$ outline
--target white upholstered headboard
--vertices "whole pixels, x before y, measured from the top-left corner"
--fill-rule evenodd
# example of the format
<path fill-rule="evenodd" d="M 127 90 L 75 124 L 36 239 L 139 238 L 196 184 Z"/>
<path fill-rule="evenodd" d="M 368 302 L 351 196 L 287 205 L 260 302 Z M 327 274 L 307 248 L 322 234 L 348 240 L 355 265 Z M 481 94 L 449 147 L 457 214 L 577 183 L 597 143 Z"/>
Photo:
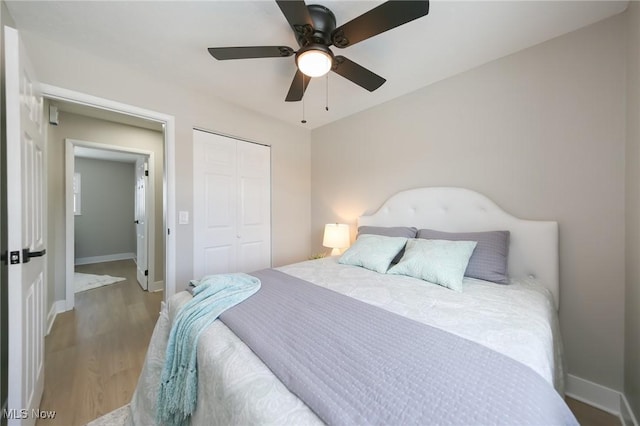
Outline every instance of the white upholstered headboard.
<path fill-rule="evenodd" d="M 510 215 L 485 196 L 474 191 L 462 188 L 432 187 L 402 191 L 392 196 L 374 214 L 361 216 L 358 221 L 358 226 L 366 225 L 373 226 L 412 226 L 419 229 L 424 228 L 450 232 L 464 232 L 498 230 L 510 230 L 510 243 L 508 265 L 508 270 L 511 277 L 534 277 L 552 292 L 557 308 L 559 304 L 559 278 L 558 227 L 557 222 L 524 220 Z"/>

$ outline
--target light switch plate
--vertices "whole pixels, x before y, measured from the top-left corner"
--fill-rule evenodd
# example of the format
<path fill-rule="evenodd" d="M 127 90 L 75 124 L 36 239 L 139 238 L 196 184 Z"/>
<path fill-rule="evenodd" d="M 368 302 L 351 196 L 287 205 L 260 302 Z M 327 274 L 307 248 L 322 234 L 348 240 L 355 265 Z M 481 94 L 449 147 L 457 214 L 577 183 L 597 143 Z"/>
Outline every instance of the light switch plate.
<path fill-rule="evenodd" d="M 187 211 L 179 211 L 179 223 L 180 225 L 184 225 L 189 224 L 189 212 Z"/>

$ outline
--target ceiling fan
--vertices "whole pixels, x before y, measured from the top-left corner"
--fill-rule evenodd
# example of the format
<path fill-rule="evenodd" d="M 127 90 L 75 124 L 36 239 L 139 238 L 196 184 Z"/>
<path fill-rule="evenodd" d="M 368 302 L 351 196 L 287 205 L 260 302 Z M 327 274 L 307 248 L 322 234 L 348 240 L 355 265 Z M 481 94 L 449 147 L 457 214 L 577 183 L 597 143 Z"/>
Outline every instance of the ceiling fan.
<path fill-rule="evenodd" d="M 331 70 L 371 92 L 379 88 L 386 80 L 378 75 L 341 55 L 335 56 L 329 47 L 345 48 L 428 14 L 429 0 L 388 1 L 336 28 L 336 18 L 331 10 L 321 5 L 306 5 L 303 0 L 275 0 L 293 30 L 300 48 L 296 51 L 288 46 L 215 47 L 208 49 L 209 53 L 218 60 L 282 57 L 295 56 L 297 69 L 285 101 L 301 101 L 311 78 L 323 76 Z"/>

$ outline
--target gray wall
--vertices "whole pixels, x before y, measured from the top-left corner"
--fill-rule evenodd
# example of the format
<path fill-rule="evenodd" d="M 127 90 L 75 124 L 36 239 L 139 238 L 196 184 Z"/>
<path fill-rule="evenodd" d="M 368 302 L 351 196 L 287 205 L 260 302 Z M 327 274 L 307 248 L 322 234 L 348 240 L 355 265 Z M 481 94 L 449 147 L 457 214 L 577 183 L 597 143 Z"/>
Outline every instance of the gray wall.
<path fill-rule="evenodd" d="M 640 3 L 634 1 L 630 3 L 627 13 L 627 27 L 628 31 L 627 48 L 627 128 L 626 175 L 627 179 L 626 240 L 626 283 L 625 306 L 625 394 L 637 418 L 640 418 L 640 261 L 640 106 Z"/>
<path fill-rule="evenodd" d="M 154 250 L 155 262 L 155 281 L 162 281 L 164 277 L 163 210 L 163 184 L 164 140 L 161 132 L 60 111 L 58 126 L 47 125 L 47 147 L 48 169 L 47 173 L 48 205 L 48 229 L 49 235 L 48 274 L 49 290 L 48 297 L 49 305 L 57 300 L 65 300 L 65 244 L 66 240 L 65 219 L 65 194 L 64 190 L 65 174 L 65 139 L 69 138 L 89 142 L 140 149 L 154 153 L 156 174 L 154 178 L 155 202 L 155 222 L 156 242 Z"/>
<path fill-rule="evenodd" d="M 507 211 L 521 218 L 557 220 L 560 232 L 561 287 L 560 318 L 569 373 L 618 390 L 623 388 L 624 314 L 624 247 L 625 61 L 624 18 L 618 16 L 476 68 L 379 106 L 312 131 L 312 222 L 313 248 L 320 251 L 323 223 L 344 222 L 354 225 L 358 216 L 381 205 L 392 194 L 405 189 L 424 186 L 457 186 L 470 188 L 486 195 Z"/>
<path fill-rule="evenodd" d="M 75 172 L 81 174 L 81 215 L 74 216 L 75 228 L 75 259 L 90 257 L 131 253 L 136 254 L 136 238 L 134 221 L 135 197 L 134 185 L 135 181 L 135 164 L 129 163 L 75 157 Z"/>

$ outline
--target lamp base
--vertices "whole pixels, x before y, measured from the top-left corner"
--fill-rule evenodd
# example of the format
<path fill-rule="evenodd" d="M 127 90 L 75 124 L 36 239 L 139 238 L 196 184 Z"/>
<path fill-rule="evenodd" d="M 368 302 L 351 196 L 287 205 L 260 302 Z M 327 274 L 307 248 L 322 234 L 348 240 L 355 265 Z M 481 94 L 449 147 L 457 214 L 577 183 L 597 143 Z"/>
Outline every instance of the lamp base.
<path fill-rule="evenodd" d="M 336 256 L 341 254 L 341 252 L 339 248 L 333 248 L 330 255 L 332 256 Z"/>

